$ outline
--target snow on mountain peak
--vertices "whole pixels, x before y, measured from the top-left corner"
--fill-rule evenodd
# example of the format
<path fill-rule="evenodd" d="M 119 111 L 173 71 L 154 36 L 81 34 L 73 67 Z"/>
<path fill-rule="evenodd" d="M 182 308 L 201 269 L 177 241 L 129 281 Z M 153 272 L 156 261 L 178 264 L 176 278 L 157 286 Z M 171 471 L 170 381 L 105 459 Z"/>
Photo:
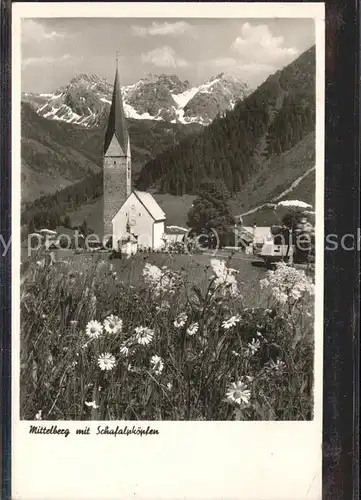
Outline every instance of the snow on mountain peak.
<path fill-rule="evenodd" d="M 122 87 L 125 114 L 128 118 L 146 120 L 161 120 L 169 122 L 208 124 L 214 119 L 217 114 L 233 107 L 235 102 L 245 97 L 245 85 L 237 79 L 232 78 L 224 72 L 200 85 L 191 87 L 187 80 L 182 81 L 177 75 L 158 74 L 160 75 L 149 74 L 142 78 L 136 83 Z M 81 73 L 70 80 L 69 84 L 60 88 L 53 94 L 42 94 L 41 100 L 27 97 L 31 102 L 39 115 L 49 119 L 61 120 L 87 127 L 99 126 L 106 116 L 111 102 L 113 87 L 106 79 L 98 75 Z"/>

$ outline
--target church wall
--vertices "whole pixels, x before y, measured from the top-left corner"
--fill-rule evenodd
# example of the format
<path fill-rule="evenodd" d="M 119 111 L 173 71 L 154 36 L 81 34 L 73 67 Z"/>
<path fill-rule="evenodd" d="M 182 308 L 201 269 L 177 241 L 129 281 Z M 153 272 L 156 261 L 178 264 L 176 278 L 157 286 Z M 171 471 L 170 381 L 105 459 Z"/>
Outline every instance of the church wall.
<path fill-rule="evenodd" d="M 131 194 L 119 211 L 113 221 L 113 247 L 117 249 L 117 242 L 126 231 L 126 226 L 128 219 L 128 213 L 129 215 L 130 229 L 132 233 L 138 236 L 138 245 L 145 247 L 153 247 L 153 219 L 143 205 L 139 201 L 134 194 Z"/>
<path fill-rule="evenodd" d="M 160 248 L 164 246 L 164 242 L 162 238 L 165 232 L 164 221 L 157 221 L 159 222 L 154 222 L 153 229 L 153 248 L 156 249 Z"/>

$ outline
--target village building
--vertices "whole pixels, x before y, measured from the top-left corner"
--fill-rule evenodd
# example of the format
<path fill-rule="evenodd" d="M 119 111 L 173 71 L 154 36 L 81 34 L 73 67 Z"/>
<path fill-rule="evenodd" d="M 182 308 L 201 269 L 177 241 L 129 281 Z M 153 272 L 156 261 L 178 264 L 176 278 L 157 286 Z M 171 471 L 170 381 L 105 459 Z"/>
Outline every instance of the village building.
<path fill-rule="evenodd" d="M 118 248 L 122 254 L 124 254 L 129 257 L 136 254 L 138 250 L 138 241 L 137 237 L 133 234 L 131 232 L 129 223 L 127 223 L 126 227 L 127 233 L 123 234 L 118 243 Z"/>
<path fill-rule="evenodd" d="M 134 190 L 132 188 L 131 148 L 130 141 L 119 82 L 118 67 L 115 76 L 112 100 L 104 145 L 103 176 L 103 238 L 111 239 L 113 250 L 122 251 L 127 239 L 127 252 L 132 244 L 132 253 L 139 247 L 158 249 L 165 245 L 162 239 L 166 217 L 162 209 L 150 193 Z"/>
<path fill-rule="evenodd" d="M 183 243 L 188 234 L 189 230 L 186 228 L 179 226 L 172 225 L 170 226 L 166 226 L 163 238 L 168 244 L 177 243 Z"/>
<path fill-rule="evenodd" d="M 256 254 L 260 253 L 264 244 L 268 241 L 272 239 L 271 228 L 270 226 L 257 226 L 255 223 L 254 226 L 243 226 L 244 232 L 248 234 L 249 238 L 248 245 L 251 244 L 253 249 L 252 253 Z"/>

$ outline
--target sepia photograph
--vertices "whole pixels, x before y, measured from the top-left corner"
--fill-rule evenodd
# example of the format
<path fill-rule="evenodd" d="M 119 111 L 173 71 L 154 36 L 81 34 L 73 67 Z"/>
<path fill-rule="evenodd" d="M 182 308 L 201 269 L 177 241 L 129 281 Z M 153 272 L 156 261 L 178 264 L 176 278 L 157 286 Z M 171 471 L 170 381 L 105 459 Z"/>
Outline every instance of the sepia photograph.
<path fill-rule="evenodd" d="M 210 18 L 205 17 L 100 17 L 26 17 L 20 23 L 21 61 L 21 217 L 19 409 L 21 420 L 35 421 L 35 434 L 46 421 L 308 421 L 314 420 L 315 354 L 316 173 L 325 166 L 316 162 L 316 108 L 324 104 L 316 99 L 316 36 L 314 17 L 250 17 Z"/>

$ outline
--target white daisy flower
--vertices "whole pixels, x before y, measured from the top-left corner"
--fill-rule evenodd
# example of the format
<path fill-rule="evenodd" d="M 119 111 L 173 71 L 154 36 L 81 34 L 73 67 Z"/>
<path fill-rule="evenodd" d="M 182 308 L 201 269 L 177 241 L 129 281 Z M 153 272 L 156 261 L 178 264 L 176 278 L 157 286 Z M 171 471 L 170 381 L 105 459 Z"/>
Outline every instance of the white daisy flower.
<path fill-rule="evenodd" d="M 281 361 L 278 359 L 276 363 L 274 365 L 274 369 L 277 371 L 282 371 L 286 368 L 286 364 L 282 361 Z"/>
<path fill-rule="evenodd" d="M 90 402 L 85 402 L 85 405 L 94 409 L 100 408 L 98 407 L 100 406 L 96 404 L 96 401 L 92 401 Z"/>
<path fill-rule="evenodd" d="M 160 375 L 162 372 L 164 368 L 164 364 L 162 359 L 160 356 L 156 355 L 154 355 L 153 357 L 152 355 L 150 362 L 152 369 L 156 375 Z"/>
<path fill-rule="evenodd" d="M 250 391 L 245 383 L 241 381 L 236 382 L 232 383 L 228 386 L 226 394 L 228 401 L 232 403 L 235 403 L 241 406 L 245 407 L 249 405 L 251 395 L 251 391 Z"/>
<path fill-rule="evenodd" d="M 78 325 L 78 321 L 76 320 L 71 320 L 70 323 L 70 325 L 75 327 L 76 326 Z"/>
<path fill-rule="evenodd" d="M 260 341 L 253 338 L 251 343 L 248 343 L 248 350 L 249 354 L 253 355 L 254 354 L 259 350 L 260 346 Z"/>
<path fill-rule="evenodd" d="M 187 329 L 187 334 L 191 336 L 195 335 L 199 329 L 199 326 L 197 322 L 193 322 Z"/>
<path fill-rule="evenodd" d="M 103 330 L 103 326 L 99 322 L 95 320 L 90 320 L 92 321 L 89 321 L 86 327 L 86 335 L 87 335 L 91 338 L 97 338 L 102 334 Z"/>
<path fill-rule="evenodd" d="M 113 315 L 109 315 L 104 321 L 104 328 L 107 333 L 114 334 L 119 333 L 122 331 L 123 321 L 118 317 Z"/>
<path fill-rule="evenodd" d="M 42 410 L 39 410 L 37 414 L 36 412 L 35 419 L 36 420 L 42 420 Z"/>
<path fill-rule="evenodd" d="M 170 392 L 172 390 L 173 386 L 174 385 L 170 382 L 168 382 L 167 384 L 167 388 Z"/>
<path fill-rule="evenodd" d="M 126 345 L 122 345 L 119 350 L 121 355 L 125 357 L 127 357 L 129 354 L 129 349 Z"/>
<path fill-rule="evenodd" d="M 101 354 L 98 358 L 98 364 L 101 370 L 112 370 L 114 367 L 116 362 L 115 361 L 115 357 L 109 353 L 108 352 Z"/>
<path fill-rule="evenodd" d="M 175 328 L 180 328 L 184 326 L 188 318 L 186 313 L 185 312 L 181 312 L 183 313 L 180 313 L 173 323 Z"/>
<path fill-rule="evenodd" d="M 146 345 L 150 343 L 152 340 L 154 335 L 154 331 L 146 327 L 139 326 L 141 327 L 135 327 L 136 338 L 137 342 L 142 345 Z"/>
<path fill-rule="evenodd" d="M 233 327 L 239 322 L 240 318 L 239 316 L 232 316 L 227 320 L 223 321 L 222 326 L 223 328 L 227 330 Z"/>

